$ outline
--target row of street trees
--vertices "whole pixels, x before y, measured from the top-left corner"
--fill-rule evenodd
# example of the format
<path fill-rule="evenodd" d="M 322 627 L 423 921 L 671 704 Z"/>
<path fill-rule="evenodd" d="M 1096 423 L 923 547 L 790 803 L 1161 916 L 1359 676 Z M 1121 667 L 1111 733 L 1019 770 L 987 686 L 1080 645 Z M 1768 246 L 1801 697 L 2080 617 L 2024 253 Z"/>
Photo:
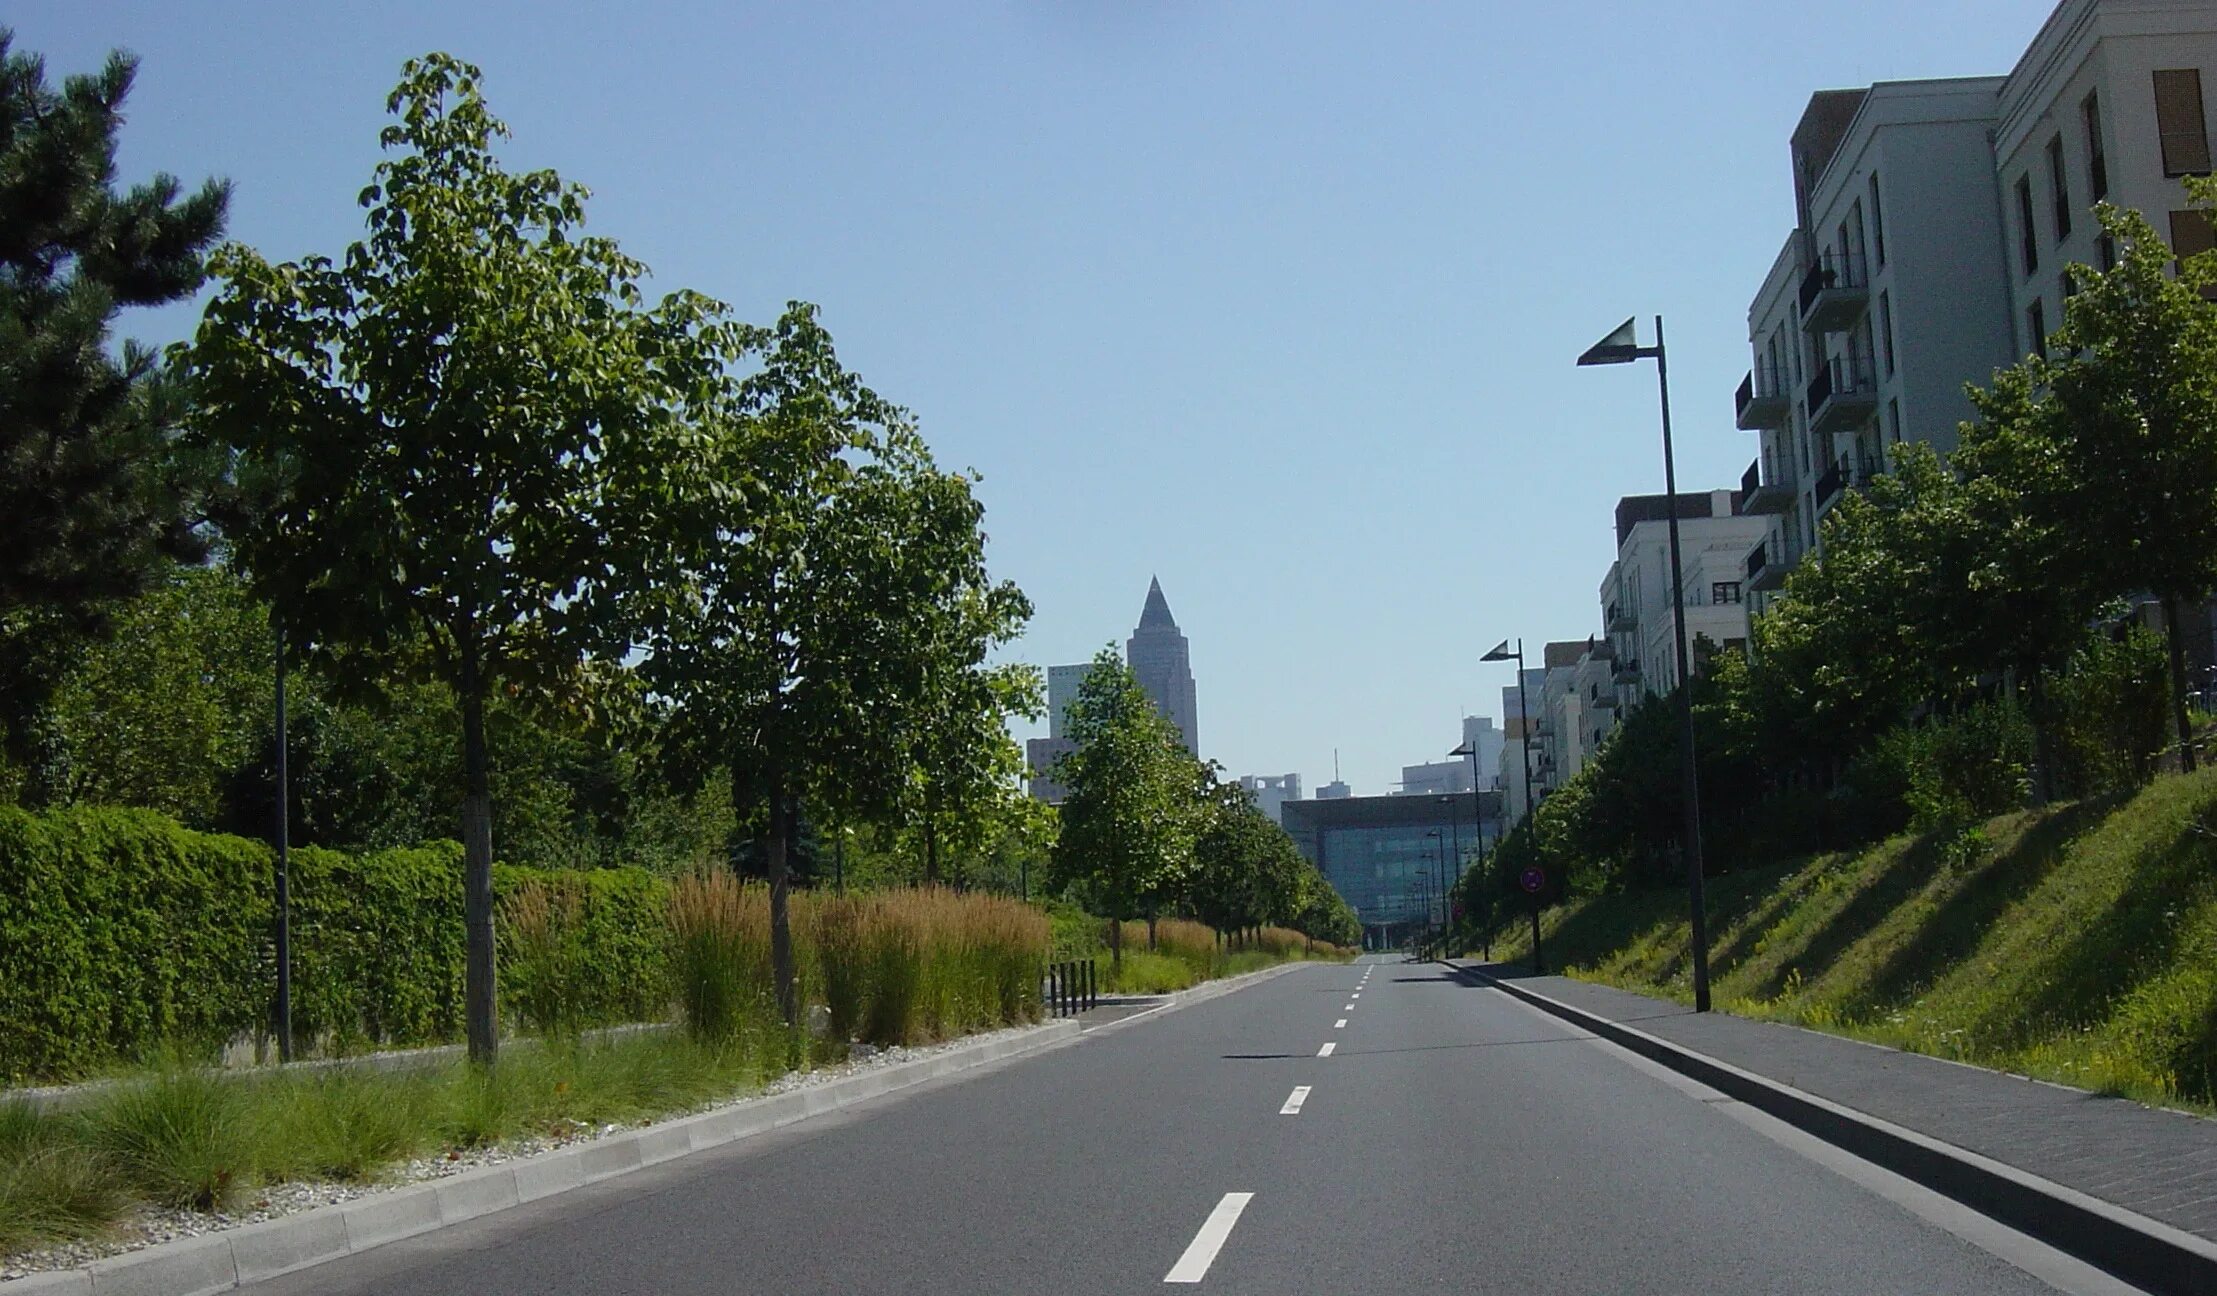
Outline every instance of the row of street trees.
<path fill-rule="evenodd" d="M 1714 655 L 1693 685 L 1704 819 L 1712 862 L 1725 864 L 1866 839 L 1910 823 L 1965 831 L 1979 818 L 2021 804 L 2124 788 L 2149 778 L 2166 752 L 2188 770 L 2196 761 L 2180 609 L 2217 589 L 2217 253 L 2176 259 L 2142 215 L 2104 205 L 2097 216 L 2120 258 L 2108 272 L 2072 265 L 2066 319 L 2044 350 L 1971 392 L 1976 413 L 1947 457 L 1920 443 L 1896 447 L 1890 473 L 1843 499 L 1822 522 L 1822 548 L 1795 567 L 1780 598 L 1755 621 L 1750 656 Z M 1589 764 L 1518 827 L 1466 898 L 1477 913 L 1522 869 L 1536 863 L 1589 888 L 1671 876 L 1680 833 L 1672 706 L 1658 698 L 1635 710 Z M 2162 607 L 2163 638 L 2142 631 L 2126 614 L 2131 601 L 2151 597 Z M 2217 185 L 2189 180 L 2201 208 L 2217 207 Z"/>
<path fill-rule="evenodd" d="M 40 745 L 108 622 L 150 589 L 185 589 L 216 609 L 269 608 L 282 654 L 311 666 L 316 693 L 379 709 L 433 688 L 450 700 L 465 865 L 467 1030 L 473 1058 L 494 1057 L 493 811 L 495 719 L 537 715 L 545 732 L 606 732 L 683 795 L 719 786 L 733 825 L 756 842 L 771 891 L 777 996 L 789 1020 L 796 1006 L 785 899 L 802 818 L 922 833 L 926 881 L 936 879 L 942 837 L 977 836 L 1012 794 L 1017 762 L 1004 717 L 1037 709 L 1035 673 L 986 663 L 1031 612 L 1020 590 L 988 577 L 973 481 L 935 464 L 910 417 L 842 366 L 814 308 L 797 302 L 769 329 L 738 322 L 723 304 L 685 290 L 648 300 L 645 267 L 584 226 L 586 191 L 549 171 L 510 172 L 494 152 L 507 131 L 485 104 L 478 69 L 442 53 L 409 62 L 388 104 L 387 155 L 362 193 L 368 233 L 341 255 L 278 264 L 219 238 L 229 190 L 214 182 L 187 199 L 166 176 L 125 196 L 108 189 L 130 61 L 50 91 L 37 59 L 5 53 L 6 167 L 0 167 L 0 350 L 1 508 L 13 533 L 0 562 L 0 634 L 7 636 L 9 781 L 19 794 L 62 787 Z M 195 339 L 163 364 L 137 348 L 109 357 L 105 328 L 119 308 L 189 296 L 209 273 L 217 283 Z M 174 573 L 213 549 L 237 577 L 209 583 Z"/>
<path fill-rule="evenodd" d="M 1053 774 L 1066 790 L 1053 857 L 1053 882 L 1076 893 L 1093 910 L 1118 921 L 1188 914 L 1223 932 L 1279 924 L 1340 945 L 1360 940 L 1359 920 L 1344 900 L 1299 852 L 1290 838 L 1256 808 L 1243 787 L 1222 782 L 1216 769 L 1189 754 L 1176 727 L 1158 711 L 1112 646 L 1098 653 L 1071 706 L 1066 726 L 1076 750 L 1059 760 Z M 1121 963 L 1121 927 L 1112 923 L 1112 959 Z"/>

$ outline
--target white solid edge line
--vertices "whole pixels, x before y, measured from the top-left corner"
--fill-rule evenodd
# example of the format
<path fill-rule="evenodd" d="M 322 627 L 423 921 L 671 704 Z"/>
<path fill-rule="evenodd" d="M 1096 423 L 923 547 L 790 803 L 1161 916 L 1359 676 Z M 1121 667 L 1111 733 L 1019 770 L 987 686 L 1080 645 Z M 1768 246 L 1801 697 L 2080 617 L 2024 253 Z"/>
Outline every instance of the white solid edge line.
<path fill-rule="evenodd" d="M 1342 1018 L 1335 1020 L 1334 1029 L 1342 1029 L 1346 1027 L 1348 1018 Z"/>
<path fill-rule="evenodd" d="M 1336 1048 L 1336 1042 L 1328 1042 L 1322 1045 L 1317 1055 L 1319 1057 L 1331 1057 Z"/>
<path fill-rule="evenodd" d="M 1299 1113 L 1307 1097 L 1311 1091 L 1311 1086 L 1304 1085 L 1295 1087 L 1282 1107 L 1280 1115 L 1294 1115 Z"/>
<path fill-rule="evenodd" d="M 1250 1192 L 1231 1192 L 1225 1194 L 1204 1222 L 1196 1236 L 1164 1279 L 1165 1283 L 1198 1283 L 1203 1279 L 1254 1194 Z"/>

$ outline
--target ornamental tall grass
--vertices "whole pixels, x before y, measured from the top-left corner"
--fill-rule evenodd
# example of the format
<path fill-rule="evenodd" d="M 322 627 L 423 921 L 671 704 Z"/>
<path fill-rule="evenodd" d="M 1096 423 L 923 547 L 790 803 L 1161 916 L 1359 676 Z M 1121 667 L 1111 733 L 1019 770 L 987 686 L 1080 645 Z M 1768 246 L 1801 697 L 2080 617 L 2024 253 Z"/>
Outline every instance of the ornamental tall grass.
<path fill-rule="evenodd" d="M 924 1042 L 1038 1019 L 1041 1014 L 1039 975 L 1050 945 L 1050 920 L 1036 907 L 1006 898 L 931 887 L 882 891 L 848 898 L 801 891 L 790 896 L 790 914 L 803 1007 L 835 1045 L 858 1039 L 879 1046 Z M 717 874 L 684 879 L 671 892 L 672 961 L 681 1016 L 698 1039 L 738 1038 L 778 1028 L 769 954 L 767 888 Z"/>
<path fill-rule="evenodd" d="M 682 878 L 672 889 L 670 901 L 671 957 L 680 1016 L 695 1039 L 704 1043 L 735 1044 L 772 1029 L 777 1023 L 771 968 L 767 888 L 718 871 Z"/>

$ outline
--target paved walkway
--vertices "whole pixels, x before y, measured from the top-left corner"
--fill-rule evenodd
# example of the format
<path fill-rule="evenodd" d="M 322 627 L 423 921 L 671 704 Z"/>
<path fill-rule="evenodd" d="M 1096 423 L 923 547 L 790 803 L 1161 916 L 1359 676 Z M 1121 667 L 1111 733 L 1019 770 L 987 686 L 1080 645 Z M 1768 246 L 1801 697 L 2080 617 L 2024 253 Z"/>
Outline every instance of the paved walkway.
<path fill-rule="evenodd" d="M 1681 1004 L 1558 976 L 1533 977 L 1510 967 L 1485 969 L 1559 1001 L 1657 1036 L 1724 1062 L 2013 1166 L 2217 1242 L 2217 1120 L 2143 1106 L 2138 1103 L 1789 1026 L 1718 1013 L 1698 1014 Z M 1485 968 L 1475 961 L 1455 960 L 1459 965 Z"/>

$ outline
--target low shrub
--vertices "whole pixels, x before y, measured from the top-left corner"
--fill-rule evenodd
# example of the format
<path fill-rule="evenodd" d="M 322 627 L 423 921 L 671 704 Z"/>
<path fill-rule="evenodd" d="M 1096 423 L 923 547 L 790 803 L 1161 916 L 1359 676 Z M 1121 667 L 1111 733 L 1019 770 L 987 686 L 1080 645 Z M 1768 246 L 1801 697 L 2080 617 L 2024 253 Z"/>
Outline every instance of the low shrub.
<path fill-rule="evenodd" d="M 129 1188 L 108 1158 L 65 1135 L 58 1122 L 24 1102 L 0 1102 L 0 1256 L 40 1242 L 72 1240 L 97 1235 L 127 1207 Z"/>
<path fill-rule="evenodd" d="M 118 1085 L 100 1097 L 86 1116 L 90 1145 L 106 1156 L 136 1192 L 161 1205 L 206 1210 L 224 1209 L 256 1179 L 258 1156 L 244 1087 L 216 1074 L 178 1067 L 166 1069 L 146 1079 Z"/>

